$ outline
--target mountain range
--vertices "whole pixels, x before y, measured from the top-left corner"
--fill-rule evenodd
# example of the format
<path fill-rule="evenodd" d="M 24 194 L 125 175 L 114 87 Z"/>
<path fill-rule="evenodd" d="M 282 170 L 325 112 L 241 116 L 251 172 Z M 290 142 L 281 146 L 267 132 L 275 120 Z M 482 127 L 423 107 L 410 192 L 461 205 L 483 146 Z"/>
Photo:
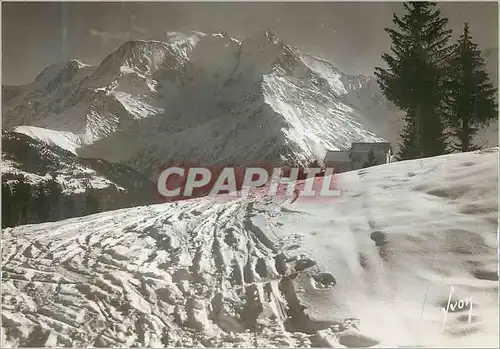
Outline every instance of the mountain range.
<path fill-rule="evenodd" d="M 383 141 L 381 129 L 368 115 L 357 110 L 352 102 L 354 93 L 373 85 L 373 77 L 344 75 L 329 62 L 301 52 L 279 40 L 271 31 L 267 30 L 240 42 L 224 33 L 209 35 L 197 32 L 185 34 L 169 33 L 165 42 L 139 40 L 127 42 L 106 57 L 98 67 L 88 66 L 77 60 L 46 68 L 32 83 L 22 86 L 3 86 L 3 127 L 61 146 L 74 153 L 87 158 L 99 157 L 109 161 L 125 163 L 148 175 L 157 164 L 168 159 L 223 163 L 263 162 L 303 164 L 324 156 L 327 149 L 339 149 L 350 146 L 352 141 Z"/>
<path fill-rule="evenodd" d="M 197 163 L 207 165 L 304 165 L 324 158 L 326 151 L 349 148 L 353 141 L 374 142 L 390 141 L 396 149 L 402 127 L 402 115 L 381 93 L 374 77 L 361 75 L 355 76 L 343 73 L 327 60 L 312 56 L 284 43 L 271 30 L 264 30 L 240 42 L 226 33 L 208 34 L 193 31 L 184 33 L 168 32 L 165 42 L 136 40 L 126 42 L 106 57 L 99 66 L 89 66 L 76 59 L 47 67 L 30 84 L 18 86 L 2 86 L 3 110 L 2 126 L 5 131 L 26 135 L 39 142 L 63 149 L 79 158 L 100 159 L 108 163 L 119 163 L 151 179 L 158 168 L 168 163 Z M 478 135 L 477 142 L 484 146 L 498 145 L 498 126 L 493 125 Z M 485 52 L 487 58 L 494 59 L 494 51 Z"/>
<path fill-rule="evenodd" d="M 220 165 L 285 164 L 303 165 L 323 157 L 326 150 L 348 148 L 353 141 L 397 143 L 402 124 L 400 112 L 383 97 L 373 77 L 344 74 L 330 62 L 295 49 L 267 30 L 241 41 L 222 33 L 168 33 L 166 41 L 128 41 L 94 67 L 75 60 L 47 67 L 32 83 L 21 86 L 3 86 L 2 181 L 2 214 L 15 222 L 2 230 L 2 302 L 1 347 L 419 347 L 498 346 L 498 148 L 386 164 L 335 175 L 342 196 L 312 202 L 298 198 L 294 203 L 261 190 L 259 197 L 223 200 L 219 195 L 154 205 L 152 175 L 157 167 L 174 162 L 195 162 Z M 498 128 L 488 128 L 476 139 L 484 144 L 493 140 Z M 469 320 L 465 309 L 456 309 L 464 298 L 471 300 L 472 314 Z M 53 192 L 42 193 L 56 185 L 62 192 L 54 198 Z M 21 196 L 24 182 L 34 197 Z M 442 317 L 448 301 L 455 307 Z M 58 205 L 61 212 L 48 212 Z"/>

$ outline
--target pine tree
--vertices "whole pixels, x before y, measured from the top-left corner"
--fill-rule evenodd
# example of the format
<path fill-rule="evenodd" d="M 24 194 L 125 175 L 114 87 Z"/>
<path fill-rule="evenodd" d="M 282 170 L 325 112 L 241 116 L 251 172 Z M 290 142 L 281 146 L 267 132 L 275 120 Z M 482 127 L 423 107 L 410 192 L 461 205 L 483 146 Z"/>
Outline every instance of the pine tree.
<path fill-rule="evenodd" d="M 87 194 L 85 200 L 85 214 L 88 215 L 96 213 L 100 211 L 99 199 L 98 201 L 97 196 L 93 191 L 87 189 Z"/>
<path fill-rule="evenodd" d="M 47 197 L 50 209 L 50 215 L 49 219 L 56 221 L 56 220 L 60 219 L 62 211 L 62 206 L 61 208 L 62 200 L 62 188 L 56 179 L 55 175 L 52 175 L 50 180 L 45 185 L 47 193 Z"/>
<path fill-rule="evenodd" d="M 420 154 L 418 149 L 416 146 L 416 131 L 414 122 L 415 120 L 415 115 L 411 110 L 406 113 L 404 117 L 404 121 L 406 122 L 401 135 L 402 140 L 402 144 L 397 155 L 398 160 L 413 159 L 418 158 Z"/>
<path fill-rule="evenodd" d="M 453 137 L 458 140 L 452 146 L 453 150 L 466 152 L 480 149 L 473 144 L 473 137 L 481 126 L 486 126 L 490 122 L 498 119 L 497 104 L 495 100 L 497 91 L 491 82 L 485 69 L 485 63 L 477 44 L 473 43 L 468 24 L 465 22 L 463 32 L 454 48 L 454 53 L 449 66 L 450 71 L 449 90 L 445 103 L 447 108 L 448 122 Z"/>
<path fill-rule="evenodd" d="M 12 225 L 12 193 L 10 187 L 6 182 L 2 182 L 2 218 L 1 216 L 2 222 L 2 228 L 9 227 L 13 226 Z"/>
<path fill-rule="evenodd" d="M 37 213 L 39 222 L 47 222 L 50 218 L 50 209 L 48 197 L 46 190 L 45 183 L 41 182 L 36 189 L 36 195 L 34 203 L 35 209 Z"/>
<path fill-rule="evenodd" d="M 28 223 L 28 216 L 30 204 L 32 202 L 31 191 L 30 185 L 26 183 L 24 176 L 20 176 L 14 186 L 13 191 L 13 198 L 12 202 L 13 218 L 12 225 L 20 225 Z"/>
<path fill-rule="evenodd" d="M 75 207 L 75 203 L 71 197 L 65 197 L 64 200 L 64 219 L 69 218 L 75 217 L 76 211 Z"/>
<path fill-rule="evenodd" d="M 451 30 L 445 29 L 448 19 L 442 17 L 440 11 L 433 2 L 405 2 L 404 6 L 406 13 L 401 19 L 394 14 L 393 21 L 399 28 L 399 32 L 389 28 L 385 28 L 392 41 L 392 54 L 384 53 L 381 58 L 388 64 L 388 70 L 376 66 L 375 73 L 379 86 L 387 99 L 406 112 L 405 120 L 406 124 L 402 136 L 403 141 L 398 155 L 399 159 L 409 159 L 444 154 L 447 150 L 446 138 L 444 133 L 443 102 L 445 91 L 446 61 L 454 48 L 447 45 L 451 35 Z"/>
<path fill-rule="evenodd" d="M 363 168 L 365 168 L 377 165 L 376 158 L 374 153 L 373 150 L 370 150 L 368 154 L 367 161 L 364 163 Z"/>

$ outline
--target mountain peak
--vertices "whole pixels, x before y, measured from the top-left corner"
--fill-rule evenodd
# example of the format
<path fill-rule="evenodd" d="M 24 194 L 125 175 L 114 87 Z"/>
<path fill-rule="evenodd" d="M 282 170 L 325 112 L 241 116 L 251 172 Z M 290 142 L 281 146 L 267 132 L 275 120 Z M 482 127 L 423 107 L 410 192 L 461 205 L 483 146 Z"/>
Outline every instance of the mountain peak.
<path fill-rule="evenodd" d="M 44 69 L 35 79 L 33 83 L 39 89 L 47 89 L 50 91 L 64 83 L 68 82 L 73 79 L 78 72 L 85 68 L 90 66 L 84 63 L 77 59 L 71 59 L 70 61 L 66 62 L 59 63 L 51 65 Z"/>
<path fill-rule="evenodd" d="M 114 79 L 124 71 L 137 73 L 141 75 L 149 75 L 156 71 L 163 62 L 166 55 L 170 53 L 169 43 L 151 40 L 132 40 L 126 42 L 113 52 L 106 57 L 101 64 L 92 77 L 91 81 L 99 80 L 104 77 L 110 77 Z M 105 79 L 106 83 L 110 83 L 109 79 Z"/>
<path fill-rule="evenodd" d="M 77 59 L 74 58 L 69 61 L 66 66 L 71 67 L 78 68 L 78 69 L 90 66 L 90 65 L 83 63 L 81 60 Z"/>

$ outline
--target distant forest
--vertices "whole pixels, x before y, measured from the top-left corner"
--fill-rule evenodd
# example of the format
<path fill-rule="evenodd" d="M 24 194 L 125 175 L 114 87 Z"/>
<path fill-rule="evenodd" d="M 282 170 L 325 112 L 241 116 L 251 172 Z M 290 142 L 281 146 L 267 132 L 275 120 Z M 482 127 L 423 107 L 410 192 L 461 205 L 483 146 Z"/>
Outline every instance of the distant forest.
<path fill-rule="evenodd" d="M 39 183 L 35 185 L 29 183 L 26 179 L 24 175 L 16 175 L 14 179 L 9 175 L 9 182 L 2 180 L 2 228 L 14 226 L 60 220 L 73 217 L 101 212 L 100 193 L 95 189 L 88 189 L 80 195 L 65 195 L 63 187 L 53 178 L 47 181 Z"/>

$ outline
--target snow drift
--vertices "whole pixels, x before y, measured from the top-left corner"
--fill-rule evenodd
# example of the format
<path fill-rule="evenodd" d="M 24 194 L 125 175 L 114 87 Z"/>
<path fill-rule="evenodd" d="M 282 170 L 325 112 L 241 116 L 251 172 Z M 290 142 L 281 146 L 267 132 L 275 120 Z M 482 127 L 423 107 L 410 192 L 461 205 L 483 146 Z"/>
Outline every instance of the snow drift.
<path fill-rule="evenodd" d="M 222 202 L 212 197 L 174 203 L 126 209 L 57 222 L 17 227 L 3 231 L 2 268 L 2 332 L 3 346 L 70 346 L 89 347 L 172 346 L 289 347 L 312 346 L 350 347 L 411 346 L 467 346 L 498 347 L 497 198 L 498 152 L 498 148 L 487 151 L 400 162 L 337 175 L 344 196 L 333 203 L 297 202 L 290 206 L 271 198 L 255 202 L 242 199 Z M 469 297 L 474 301 L 473 321 L 468 324 L 466 312 L 449 312 L 445 330 L 441 332 L 443 312 L 452 285 L 458 300 Z"/>

